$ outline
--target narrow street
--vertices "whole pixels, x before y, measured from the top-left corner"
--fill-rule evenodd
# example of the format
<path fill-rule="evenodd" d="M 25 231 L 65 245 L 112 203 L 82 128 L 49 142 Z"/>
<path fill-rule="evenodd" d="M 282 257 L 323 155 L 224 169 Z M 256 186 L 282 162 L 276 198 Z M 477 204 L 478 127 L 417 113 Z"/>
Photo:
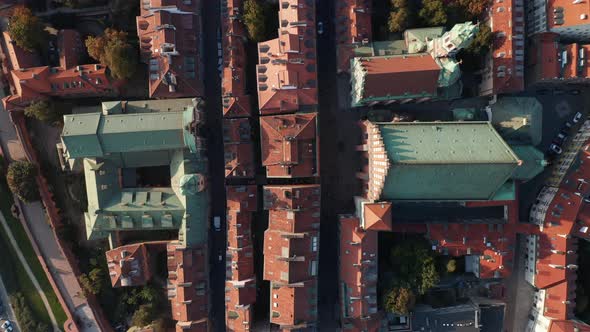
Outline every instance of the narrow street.
<path fill-rule="evenodd" d="M 1 278 L 0 279 L 0 303 L 3 308 L 4 309 L 0 309 L 0 320 L 7 318 L 12 324 L 15 332 L 19 332 L 20 328 L 17 321 L 16 322 L 16 317 L 11 305 L 11 303 L 7 291 Z"/>
<path fill-rule="evenodd" d="M 339 328 L 340 311 L 338 289 L 339 272 L 338 259 L 338 214 L 354 212 L 353 196 L 358 191 L 355 173 L 358 168 L 355 164 L 358 158 L 355 148 L 360 138 L 360 132 L 357 122 L 356 113 L 346 112 L 346 102 L 339 102 L 340 97 L 345 97 L 348 92 L 347 78 L 336 76 L 336 46 L 334 20 L 334 1 L 320 1 L 317 8 L 317 22 L 324 22 L 324 33 L 318 36 L 317 46 L 318 66 L 319 98 L 319 121 L 320 149 L 321 155 L 320 168 L 322 191 L 320 242 L 320 260 L 318 277 L 319 289 L 318 299 L 319 331 L 335 331 Z"/>
<path fill-rule="evenodd" d="M 202 18 L 203 22 L 203 30 L 201 35 L 203 39 L 203 51 L 204 68 L 205 96 L 207 123 L 207 153 L 209 161 L 210 173 L 209 187 L 211 198 L 210 214 L 211 218 L 218 215 L 221 219 L 221 230 L 216 232 L 210 223 L 209 230 L 210 278 L 209 282 L 211 291 L 210 297 L 210 321 L 212 325 L 212 331 L 225 331 L 225 298 L 224 294 L 225 282 L 225 258 L 226 236 L 225 209 L 224 162 L 221 99 L 221 83 L 218 69 L 218 58 L 217 54 L 218 44 L 218 31 L 220 27 L 220 1 L 208 1 L 203 6 Z M 221 254 L 222 260 L 217 259 Z"/>

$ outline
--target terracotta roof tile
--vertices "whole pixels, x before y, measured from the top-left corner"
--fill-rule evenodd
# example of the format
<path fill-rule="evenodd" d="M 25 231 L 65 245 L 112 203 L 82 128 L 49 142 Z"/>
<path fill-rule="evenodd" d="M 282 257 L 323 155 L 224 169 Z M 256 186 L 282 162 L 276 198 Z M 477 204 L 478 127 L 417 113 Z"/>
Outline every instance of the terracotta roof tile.
<path fill-rule="evenodd" d="M 141 15 L 136 17 L 137 28 L 142 61 L 149 65 L 149 93 L 151 98 L 175 98 L 191 96 L 200 96 L 204 93 L 201 78 L 201 67 L 199 34 L 194 32 L 201 28 L 200 16 L 197 15 L 200 1 L 193 1 L 189 4 L 179 0 L 170 0 L 164 9 L 161 4 L 142 6 Z M 181 10 L 175 12 L 175 7 Z"/>
<path fill-rule="evenodd" d="M 260 117 L 261 135 L 262 163 L 266 168 L 268 177 L 280 177 L 284 178 L 317 176 L 319 172 L 318 167 L 317 124 L 317 113 L 309 113 L 307 114 L 301 114 L 269 116 Z"/>

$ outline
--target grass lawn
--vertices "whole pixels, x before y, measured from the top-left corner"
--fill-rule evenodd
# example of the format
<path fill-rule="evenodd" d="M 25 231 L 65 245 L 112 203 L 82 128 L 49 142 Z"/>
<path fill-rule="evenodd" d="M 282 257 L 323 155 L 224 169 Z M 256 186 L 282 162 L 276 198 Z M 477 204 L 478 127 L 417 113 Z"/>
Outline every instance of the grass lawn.
<path fill-rule="evenodd" d="M 5 181 L 1 178 L 0 183 L 0 197 L 4 197 L 0 201 L 0 210 L 4 216 L 24 256 L 36 277 L 49 302 L 58 324 L 60 327 L 66 321 L 67 317 L 59 302 L 57 297 L 34 251 L 27 235 L 24 229 L 19 221 L 12 217 L 10 209 L 13 203 L 13 199 Z M 42 301 L 16 255 L 3 228 L 0 226 L 0 252 L 7 253 L 0 255 L 0 266 L 13 267 L 9 269 L 0 269 L 0 271 L 9 293 L 21 292 L 30 305 L 34 315 L 40 320 L 51 326 L 51 322 Z"/>

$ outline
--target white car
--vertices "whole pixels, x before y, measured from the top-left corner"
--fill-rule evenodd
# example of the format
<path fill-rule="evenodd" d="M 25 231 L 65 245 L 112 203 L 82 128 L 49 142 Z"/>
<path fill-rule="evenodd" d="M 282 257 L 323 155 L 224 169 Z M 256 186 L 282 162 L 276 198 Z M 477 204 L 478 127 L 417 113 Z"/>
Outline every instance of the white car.
<path fill-rule="evenodd" d="M 555 144 L 551 144 L 549 147 L 549 150 L 554 153 L 557 154 L 561 154 L 562 152 L 562 148 Z"/>
<path fill-rule="evenodd" d="M 572 120 L 574 123 L 578 123 L 581 118 L 582 118 L 582 114 L 579 112 L 577 112 L 574 116 Z"/>
<path fill-rule="evenodd" d="M 4 330 L 2 331 L 11 332 L 13 331 L 13 327 L 10 321 L 6 320 L 0 327 Z"/>

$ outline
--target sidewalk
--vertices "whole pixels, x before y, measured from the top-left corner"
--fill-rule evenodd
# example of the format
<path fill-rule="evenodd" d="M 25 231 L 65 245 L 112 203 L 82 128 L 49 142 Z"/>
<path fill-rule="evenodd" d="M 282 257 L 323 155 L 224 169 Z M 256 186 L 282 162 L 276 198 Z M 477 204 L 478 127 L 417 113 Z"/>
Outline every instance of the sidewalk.
<path fill-rule="evenodd" d="M 13 235 L 2 213 L 0 211 L 0 223 L 9 238 L 11 245 L 17 254 L 18 258 L 20 262 L 23 266 L 28 276 L 31 280 L 43 303 L 49 315 L 54 331 L 62 331 L 58 325 L 57 327 L 57 322 L 53 312 L 45 294 L 39 284 L 36 278 L 18 245 L 16 240 Z"/>
<path fill-rule="evenodd" d="M 34 241 L 38 247 L 53 278 L 68 308 L 74 315 L 79 324 L 80 330 L 86 332 L 101 332 L 96 317 L 83 294 L 74 272 L 59 245 L 53 231 L 46 220 L 46 214 L 40 201 L 28 204 L 21 204 L 23 216 L 28 226 Z M 9 160 L 17 160 L 26 159 L 26 155 L 23 147 L 17 136 L 16 131 L 7 113 L 0 106 L 0 145 L 5 152 L 5 157 Z M 0 99 L 5 95 L 0 91 Z"/>

